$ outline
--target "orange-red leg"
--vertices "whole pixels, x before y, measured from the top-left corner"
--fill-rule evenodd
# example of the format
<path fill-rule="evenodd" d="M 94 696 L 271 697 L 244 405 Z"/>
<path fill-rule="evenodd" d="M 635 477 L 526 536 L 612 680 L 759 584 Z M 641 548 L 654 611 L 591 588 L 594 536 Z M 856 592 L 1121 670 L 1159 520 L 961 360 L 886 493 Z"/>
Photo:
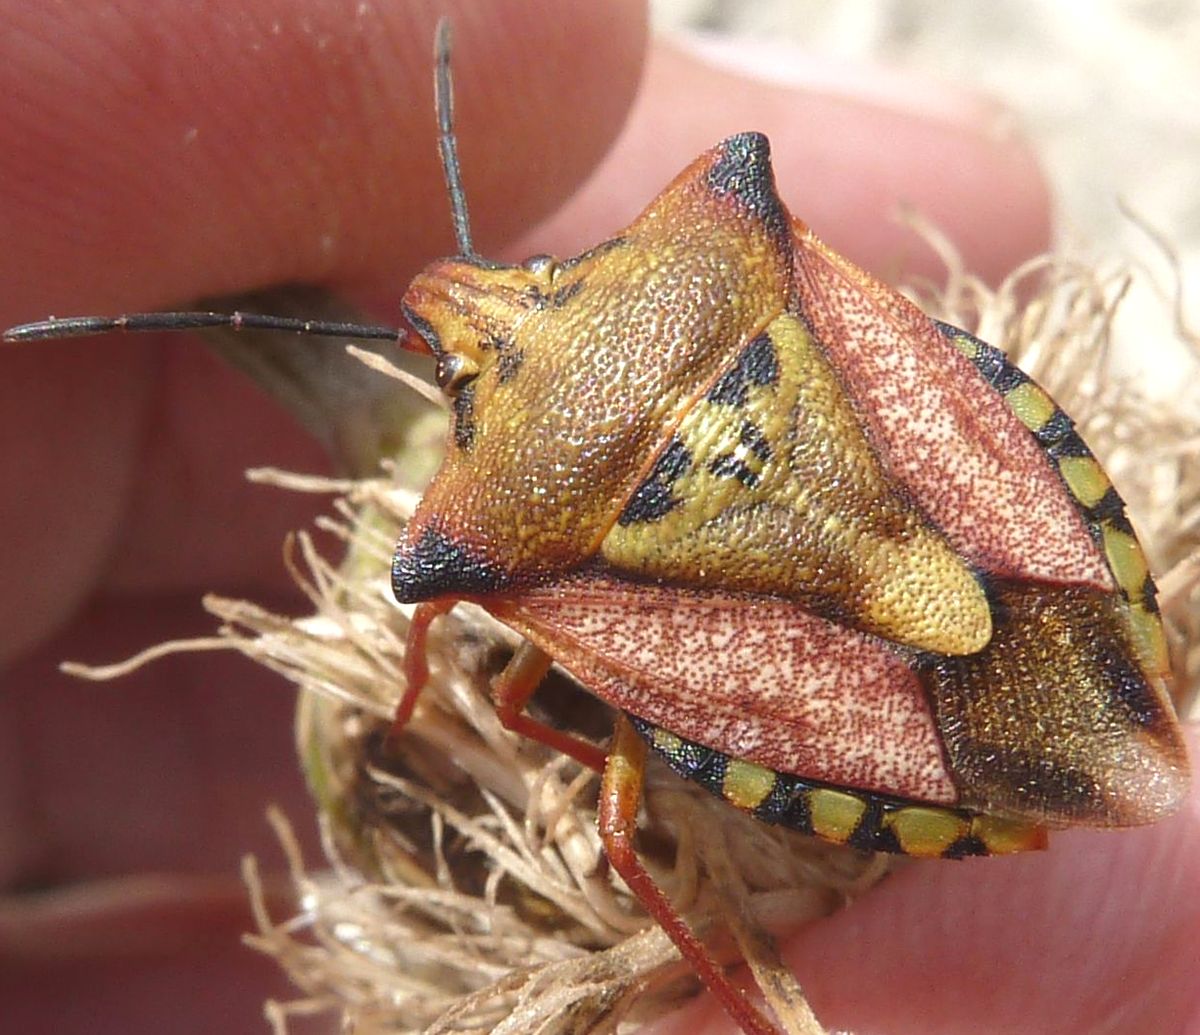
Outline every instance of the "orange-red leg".
<path fill-rule="evenodd" d="M 646 745 L 622 714 L 618 719 L 602 781 L 598 814 L 599 831 L 608 859 L 651 916 L 656 920 L 703 982 L 717 997 L 728 1013 L 747 1035 L 780 1035 L 779 1031 L 729 979 L 700 940 L 694 934 L 641 864 L 633 845 L 637 816 L 644 780 Z"/>
<path fill-rule="evenodd" d="M 527 640 L 518 649 L 509 663 L 493 684 L 492 691 L 499 719 L 505 728 L 548 746 L 575 759 L 582 764 L 599 772 L 604 770 L 606 755 L 602 749 L 579 737 L 548 726 L 524 714 L 523 709 L 547 673 L 553 659 Z"/>
<path fill-rule="evenodd" d="M 545 725 L 524 714 L 523 709 L 552 664 L 550 657 L 530 643 L 524 642 L 495 682 L 492 689 L 499 719 L 504 727 L 568 755 L 582 764 L 599 772 L 604 769 L 606 755 L 602 749 L 581 738 Z M 423 603 L 415 609 L 408 631 L 404 665 L 406 689 L 397 706 L 388 739 L 397 737 L 411 717 L 418 697 L 427 682 L 429 673 L 426 648 L 429 627 L 435 619 L 451 610 L 457 601 L 450 599 Z"/>
<path fill-rule="evenodd" d="M 411 717 L 420 693 L 428 680 L 429 672 L 426 650 L 428 630 L 433 620 L 451 610 L 458 601 L 451 599 L 421 603 L 414 611 L 407 634 L 404 662 L 406 689 L 396 708 L 388 738 L 393 741 L 401 732 Z"/>

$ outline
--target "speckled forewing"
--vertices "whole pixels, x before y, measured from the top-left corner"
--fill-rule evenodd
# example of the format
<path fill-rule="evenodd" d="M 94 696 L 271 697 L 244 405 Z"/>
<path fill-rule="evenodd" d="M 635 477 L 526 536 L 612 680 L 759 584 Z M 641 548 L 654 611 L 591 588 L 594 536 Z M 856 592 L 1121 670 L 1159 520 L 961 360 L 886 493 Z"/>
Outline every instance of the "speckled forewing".
<path fill-rule="evenodd" d="M 1113 588 L 1113 580 L 1102 555 L 1044 452 L 998 394 L 985 388 L 971 362 L 949 344 L 937 324 L 906 299 L 832 251 L 801 224 L 796 224 L 795 265 L 799 312 L 825 354 L 837 368 L 868 433 L 896 482 L 922 507 L 964 559 L 991 575 Z"/>
<path fill-rule="evenodd" d="M 748 598 L 734 594 L 633 584 L 609 577 L 580 577 L 488 604 L 497 616 L 549 653 L 588 688 L 617 707 L 739 759 L 837 784 L 947 805 L 958 801 L 924 687 L 904 655 L 876 638 L 820 618 L 790 601 Z"/>
<path fill-rule="evenodd" d="M 1055 823 L 1123 824 L 1150 820 L 1174 808 L 1187 786 L 1187 765 L 1167 690 L 1166 651 L 1151 578 L 1119 498 L 1064 414 L 997 351 L 937 322 L 830 250 L 787 215 L 774 191 L 765 139 L 741 133 L 703 155 L 623 234 L 574 260 L 503 267 L 470 257 L 433 264 L 405 294 L 406 313 L 447 372 L 460 372 L 448 453 L 396 552 L 392 582 L 398 600 L 474 598 L 561 663 L 595 693 L 660 730 L 717 751 L 733 765 L 720 793 L 744 806 L 768 783 L 753 766 L 865 792 Z M 826 806 L 854 798 L 822 790 L 819 826 L 851 836 Z"/>

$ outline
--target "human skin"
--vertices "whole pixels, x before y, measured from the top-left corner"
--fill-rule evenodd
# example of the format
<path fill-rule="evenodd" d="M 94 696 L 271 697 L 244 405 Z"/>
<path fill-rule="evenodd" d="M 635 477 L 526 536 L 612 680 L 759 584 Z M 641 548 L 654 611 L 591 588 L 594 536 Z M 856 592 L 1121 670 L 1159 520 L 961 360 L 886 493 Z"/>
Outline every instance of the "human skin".
<path fill-rule="evenodd" d="M 245 851 L 278 858 L 261 812 L 273 800 L 295 819 L 311 813 L 291 752 L 290 693 L 274 676 L 225 655 L 167 660 L 113 686 L 82 686 L 56 673 L 59 659 L 114 660 L 156 641 L 209 630 L 197 600 L 208 589 L 298 608 L 278 554 L 283 534 L 312 520 L 312 502 L 245 483 L 247 465 L 326 470 L 328 461 L 289 417 L 191 341 L 150 337 L 44 344 L 0 353 L 0 542 L 7 544 L 0 594 L 0 881 L 0 1013 L 15 1032 L 260 1031 L 262 997 L 289 993 L 271 966 L 237 944 L 248 923 L 236 864 Z M 218 0 L 202 5 L 79 2 L 61 7 L 0 0 L 0 326 L 55 313 L 135 311 L 288 281 L 345 288 L 393 319 L 400 289 L 428 259 L 454 250 L 433 144 L 429 78 L 434 5 L 338 0 Z M 567 254 L 612 235 L 697 153 L 731 132 L 755 127 L 771 135 L 780 190 L 790 208 L 842 252 L 873 270 L 937 273 L 937 262 L 890 218 L 903 200 L 952 233 L 970 269 L 994 279 L 1048 243 L 1048 199 L 1031 154 L 992 105 L 950 92 L 860 69 L 823 68 L 820 85 L 792 89 L 717 70 L 680 51 L 648 42 L 640 3 L 492 3 L 455 6 L 455 72 L 463 163 L 478 247 L 487 255 Z M 1200 1027 L 1191 949 L 1200 931 L 1200 811 L 1194 801 L 1179 815 L 1146 831 L 1064 833 L 1036 857 L 909 866 L 850 909 L 794 935 L 785 950 L 826 1024 L 863 1033 L 1191 1031 Z M 729 1032 L 731 1022 L 706 998 L 659 1026 L 660 1032 Z M 597 176 L 565 207 L 557 207 L 598 164 Z"/>

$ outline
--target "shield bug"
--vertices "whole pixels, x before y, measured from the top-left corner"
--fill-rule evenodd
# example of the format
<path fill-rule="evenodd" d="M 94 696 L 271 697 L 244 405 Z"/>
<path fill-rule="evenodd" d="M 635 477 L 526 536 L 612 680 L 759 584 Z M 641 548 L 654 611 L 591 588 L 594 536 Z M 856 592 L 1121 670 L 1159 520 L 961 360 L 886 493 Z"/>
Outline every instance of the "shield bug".
<path fill-rule="evenodd" d="M 425 637 L 431 623 L 461 600 L 477 603 L 525 639 L 492 689 L 503 724 L 601 771 L 599 829 L 610 862 L 746 1032 L 776 1030 L 726 977 L 643 868 L 633 846 L 647 752 L 754 817 L 858 849 L 947 858 L 1040 849 L 1054 826 L 1118 827 L 1153 822 L 1178 807 L 1188 786 L 1188 764 L 1169 696 L 1167 653 L 1152 579 L 1120 498 L 1067 416 L 998 350 L 933 318 L 828 248 L 785 209 L 775 189 L 766 138 L 753 132 L 732 136 L 698 158 L 621 234 L 568 261 L 541 255 L 509 267 L 475 253 L 453 137 L 448 31 L 443 22 L 436 47 L 440 142 L 459 254 L 429 265 L 405 291 L 401 309 L 413 332 L 242 316 L 175 314 L 54 321 L 12 330 L 9 339 L 218 323 L 399 340 L 436 358 L 436 379 L 453 404 L 445 457 L 397 547 L 390 577 L 397 600 L 415 605 L 395 726 L 402 729 L 426 680 Z M 613 741 L 605 748 L 539 722 L 523 709 L 554 661 L 618 711 Z"/>

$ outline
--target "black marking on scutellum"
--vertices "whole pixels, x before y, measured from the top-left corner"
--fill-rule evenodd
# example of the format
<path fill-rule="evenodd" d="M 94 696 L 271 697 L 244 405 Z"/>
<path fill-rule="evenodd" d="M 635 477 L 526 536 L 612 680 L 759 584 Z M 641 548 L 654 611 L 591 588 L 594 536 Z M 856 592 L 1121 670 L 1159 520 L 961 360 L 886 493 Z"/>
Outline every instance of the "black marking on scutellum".
<path fill-rule="evenodd" d="M 733 453 L 726 453 L 718 456 L 708 463 L 708 470 L 717 477 L 734 477 L 745 486 L 751 488 L 757 485 L 759 480 L 759 474 L 749 467 L 746 462 Z"/>
<path fill-rule="evenodd" d="M 444 596 L 480 594 L 502 590 L 508 581 L 503 572 L 472 554 L 467 548 L 435 529 L 426 529 L 415 544 L 402 543 L 397 547 L 392 566 L 392 588 L 396 599 L 403 603 L 415 603 Z"/>
<path fill-rule="evenodd" d="M 777 244 L 790 249 L 791 231 L 787 215 L 778 197 L 771 164 L 769 143 L 765 135 L 757 132 L 744 132 L 726 139 L 720 146 L 720 154 L 709 170 L 707 179 L 710 188 L 717 196 L 733 196 L 762 223 L 768 234 Z"/>
<path fill-rule="evenodd" d="M 751 421 L 743 421 L 740 431 L 740 442 L 764 463 L 770 460 L 773 454 L 770 444 L 761 428 Z"/>
<path fill-rule="evenodd" d="M 749 386 L 769 386 L 777 383 L 779 378 L 779 366 L 774 344 L 768 334 L 764 333 L 756 337 L 739 353 L 736 363 L 719 378 L 709 390 L 705 397 L 708 402 L 740 408 L 747 405 Z"/>
<path fill-rule="evenodd" d="M 712 460 L 707 467 L 717 477 L 735 477 L 746 487 L 753 487 L 758 484 L 760 477 L 737 453 L 732 452 L 721 454 Z M 765 464 L 773 454 L 770 445 L 762 431 L 754 422 L 746 420 L 741 425 L 739 437 L 741 444 L 750 450 L 752 454 Z"/>
<path fill-rule="evenodd" d="M 678 437 L 673 437 L 658 458 L 648 477 L 641 483 L 627 503 L 618 519 L 618 524 L 624 527 L 637 523 L 659 520 L 680 503 L 671 493 L 673 483 L 691 468 L 693 461 L 692 454 Z"/>

